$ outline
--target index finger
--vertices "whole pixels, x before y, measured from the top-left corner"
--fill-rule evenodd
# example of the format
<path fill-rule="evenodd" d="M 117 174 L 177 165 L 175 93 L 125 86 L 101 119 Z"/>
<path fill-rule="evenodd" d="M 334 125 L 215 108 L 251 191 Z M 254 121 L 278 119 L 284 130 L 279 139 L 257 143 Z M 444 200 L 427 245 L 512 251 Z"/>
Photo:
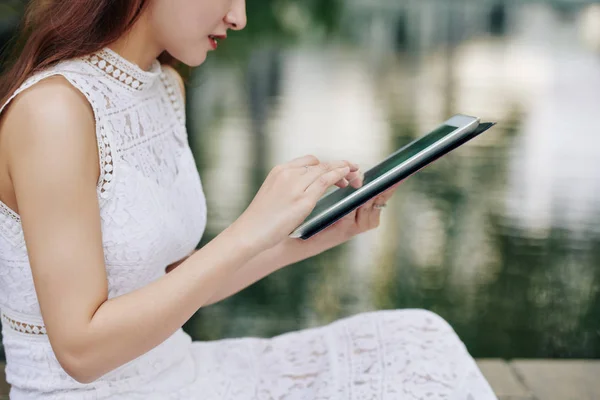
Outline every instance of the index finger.
<path fill-rule="evenodd" d="M 325 193 L 327 189 L 333 185 L 345 176 L 347 175 L 350 170 L 350 166 L 343 166 L 331 170 L 323 174 L 317 179 L 310 184 L 305 191 L 308 195 L 316 201 L 319 198 Z"/>

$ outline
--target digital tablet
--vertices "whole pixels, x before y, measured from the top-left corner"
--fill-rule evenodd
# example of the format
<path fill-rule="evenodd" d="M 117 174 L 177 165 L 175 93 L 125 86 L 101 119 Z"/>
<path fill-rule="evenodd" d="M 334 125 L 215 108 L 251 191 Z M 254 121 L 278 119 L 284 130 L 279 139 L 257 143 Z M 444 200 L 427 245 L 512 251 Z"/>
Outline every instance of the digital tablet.
<path fill-rule="evenodd" d="M 358 189 L 350 186 L 343 188 L 339 188 L 323 196 L 317 203 L 310 215 L 289 236 L 293 238 L 300 238 L 305 240 L 313 236 L 368 201 L 437 159 L 489 129 L 496 123 L 480 123 L 479 118 L 459 114 L 452 117 L 426 135 L 401 148 L 372 168 L 365 172 L 363 185 Z"/>

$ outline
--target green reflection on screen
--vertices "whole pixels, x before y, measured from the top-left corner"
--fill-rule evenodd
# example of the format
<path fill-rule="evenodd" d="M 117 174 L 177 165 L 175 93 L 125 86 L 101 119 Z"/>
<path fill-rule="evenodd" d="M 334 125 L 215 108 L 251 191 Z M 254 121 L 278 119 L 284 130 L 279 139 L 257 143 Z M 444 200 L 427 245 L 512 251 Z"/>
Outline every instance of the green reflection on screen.
<path fill-rule="evenodd" d="M 443 138 L 457 129 L 457 127 L 448 125 L 442 125 L 439 128 L 401 148 L 386 159 L 369 170 L 365 172 L 364 186 L 401 164 L 420 152 Z M 307 219 L 311 218 L 326 210 L 344 198 L 358 190 L 350 186 L 349 187 L 338 189 L 318 201 L 316 206 Z"/>

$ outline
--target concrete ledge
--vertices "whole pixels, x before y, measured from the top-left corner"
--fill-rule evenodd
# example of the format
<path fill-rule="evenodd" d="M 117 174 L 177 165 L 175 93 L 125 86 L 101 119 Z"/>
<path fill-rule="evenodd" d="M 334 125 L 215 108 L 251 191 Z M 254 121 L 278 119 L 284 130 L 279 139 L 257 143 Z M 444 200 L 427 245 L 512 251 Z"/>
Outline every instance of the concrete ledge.
<path fill-rule="evenodd" d="M 6 383 L 5 376 L 5 365 L 4 363 L 0 363 L 0 400 L 3 400 L 8 399 L 8 395 L 10 388 L 10 386 Z"/>
<path fill-rule="evenodd" d="M 499 359 L 478 359 L 477 364 L 500 400 L 534 400 L 533 394 L 513 371 L 511 367 L 506 361 Z"/>
<path fill-rule="evenodd" d="M 512 361 L 511 365 L 516 375 L 522 379 L 525 385 L 533 391 L 538 400 L 591 400 L 600 399 L 600 360 L 526 360 L 518 359 Z"/>
<path fill-rule="evenodd" d="M 600 360 L 564 360 L 542 359 L 531 360 L 519 359 L 508 361 L 497 359 L 478 359 L 477 363 L 500 400 L 593 400 L 600 399 Z"/>

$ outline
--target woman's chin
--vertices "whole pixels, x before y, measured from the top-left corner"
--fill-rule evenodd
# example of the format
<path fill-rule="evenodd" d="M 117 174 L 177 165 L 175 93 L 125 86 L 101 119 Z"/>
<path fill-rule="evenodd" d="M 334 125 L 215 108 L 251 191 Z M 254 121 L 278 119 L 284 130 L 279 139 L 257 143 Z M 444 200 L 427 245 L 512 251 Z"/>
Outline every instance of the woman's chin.
<path fill-rule="evenodd" d="M 205 62 L 207 58 L 208 52 L 206 51 L 200 51 L 194 59 L 192 63 L 187 65 L 190 65 L 191 67 L 195 67 L 199 66 Z"/>
<path fill-rule="evenodd" d="M 204 48 L 202 49 L 198 49 L 193 51 L 183 52 L 180 57 L 174 55 L 175 58 L 183 63 L 188 66 L 193 68 L 199 66 L 205 62 L 207 57 L 208 49 Z"/>

